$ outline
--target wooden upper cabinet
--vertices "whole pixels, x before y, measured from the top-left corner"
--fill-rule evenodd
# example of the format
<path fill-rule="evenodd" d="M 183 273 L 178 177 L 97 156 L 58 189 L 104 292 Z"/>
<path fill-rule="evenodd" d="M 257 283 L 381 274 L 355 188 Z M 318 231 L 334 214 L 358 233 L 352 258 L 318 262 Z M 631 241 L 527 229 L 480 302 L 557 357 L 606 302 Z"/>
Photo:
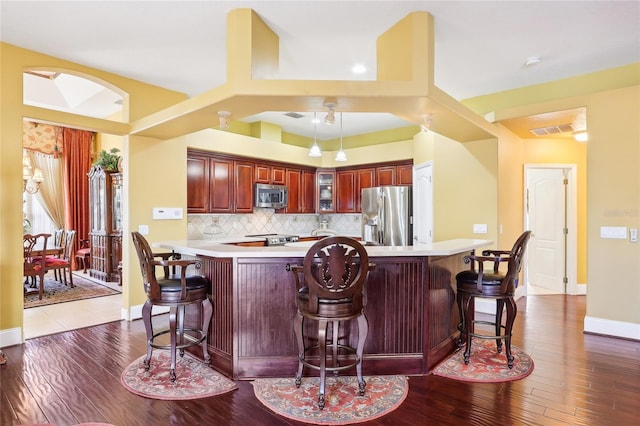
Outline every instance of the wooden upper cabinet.
<path fill-rule="evenodd" d="M 209 157 L 190 155 L 187 159 L 187 213 L 207 213 L 209 210 L 210 195 L 209 180 Z"/>
<path fill-rule="evenodd" d="M 316 192 L 316 174 L 314 170 L 307 170 L 303 169 L 301 173 L 301 206 L 300 213 L 315 213 Z"/>
<path fill-rule="evenodd" d="M 300 213 L 301 211 L 302 200 L 301 181 L 301 169 L 287 168 L 285 173 L 286 177 L 286 185 L 288 189 L 288 206 L 284 209 L 284 213 Z"/>
<path fill-rule="evenodd" d="M 234 210 L 238 213 L 249 213 L 253 212 L 253 188 L 254 164 L 250 162 L 234 161 L 234 168 L 233 191 L 235 195 L 235 203 Z"/>
<path fill-rule="evenodd" d="M 261 164 L 255 164 L 255 183 L 275 184 L 286 185 L 286 179 L 285 172 L 286 168 L 282 166 L 269 165 Z"/>
<path fill-rule="evenodd" d="M 356 172 L 353 170 L 346 170 L 336 172 L 336 213 L 355 213 L 356 211 L 355 195 L 356 189 Z"/>
<path fill-rule="evenodd" d="M 209 213 L 234 213 L 234 204 L 233 199 L 234 195 L 233 178 L 234 174 L 233 167 L 233 161 L 224 159 L 214 158 L 210 158 L 209 168 L 210 184 L 210 204 Z"/>
<path fill-rule="evenodd" d="M 356 181 L 354 197 L 355 199 L 355 212 L 361 212 L 361 199 L 362 189 L 376 186 L 375 183 L 375 168 L 365 168 L 356 170 Z"/>
<path fill-rule="evenodd" d="M 395 185 L 396 183 L 395 177 L 396 173 L 396 165 L 390 165 L 384 166 L 376 167 L 376 186 Z"/>
<path fill-rule="evenodd" d="M 405 164 L 396 166 L 396 185 L 412 185 L 413 179 L 413 164 Z"/>

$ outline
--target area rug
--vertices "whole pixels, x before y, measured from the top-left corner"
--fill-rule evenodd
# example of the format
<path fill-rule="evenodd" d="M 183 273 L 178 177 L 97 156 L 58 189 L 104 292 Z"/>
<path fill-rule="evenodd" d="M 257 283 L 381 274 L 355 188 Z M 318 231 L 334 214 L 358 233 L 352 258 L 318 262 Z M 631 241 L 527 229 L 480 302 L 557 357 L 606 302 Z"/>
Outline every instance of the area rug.
<path fill-rule="evenodd" d="M 151 366 L 148 372 L 144 370 L 143 355 L 128 366 L 121 375 L 121 382 L 127 390 L 137 395 L 147 398 L 165 400 L 184 400 L 204 398 L 223 394 L 236 389 L 237 385 L 233 382 L 187 353 L 181 358 L 177 357 L 175 382 L 171 383 L 169 375 L 170 359 L 170 351 L 163 350 L 154 352 L 151 361 Z"/>
<path fill-rule="evenodd" d="M 464 347 L 453 354 L 434 369 L 432 374 L 462 381 L 492 383 L 518 380 L 528 376 L 533 371 L 534 365 L 532 358 L 517 347 L 512 344 L 511 349 L 514 359 L 513 369 L 508 369 L 504 348 L 501 353 L 497 353 L 495 340 L 474 339 L 472 341 L 470 361 L 468 365 L 464 365 Z"/>
<path fill-rule="evenodd" d="M 29 288 L 27 284 L 24 286 L 29 290 L 35 290 L 35 292 L 25 295 L 24 300 L 24 309 L 73 301 L 118 294 L 121 292 L 73 274 L 73 278 L 74 284 L 73 288 L 57 281 L 53 278 L 53 274 L 46 274 L 45 279 L 44 293 L 42 301 L 39 298 L 37 288 L 33 289 Z"/>
<path fill-rule="evenodd" d="M 353 376 L 332 376 L 326 378 L 325 406 L 323 410 L 319 410 L 317 402 L 319 389 L 319 377 L 303 378 L 300 388 L 295 387 L 295 378 L 277 378 L 257 379 L 252 382 L 257 399 L 270 410 L 286 418 L 307 423 L 325 425 L 341 425 L 365 422 L 381 417 L 391 412 L 401 405 L 408 393 L 408 379 L 403 376 L 373 376 L 365 377 L 366 385 L 364 396 L 359 396 L 357 377 Z"/>

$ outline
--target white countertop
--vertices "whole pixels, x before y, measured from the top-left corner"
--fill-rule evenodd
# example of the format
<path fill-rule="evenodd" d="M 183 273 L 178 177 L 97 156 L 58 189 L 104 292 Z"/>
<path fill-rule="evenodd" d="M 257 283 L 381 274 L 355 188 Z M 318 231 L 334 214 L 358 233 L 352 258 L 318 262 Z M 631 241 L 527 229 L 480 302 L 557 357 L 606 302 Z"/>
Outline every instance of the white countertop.
<path fill-rule="evenodd" d="M 308 249 L 308 245 L 302 244 L 287 246 L 250 247 L 237 246 L 229 243 L 240 242 L 259 241 L 263 239 L 247 237 L 210 240 L 187 240 L 165 241 L 153 243 L 153 247 L 169 249 L 187 255 L 199 255 L 211 257 L 231 257 L 240 258 L 263 257 L 304 257 Z M 417 256 L 446 256 L 470 251 L 479 248 L 490 246 L 493 242 L 489 240 L 475 239 L 455 239 L 427 244 L 421 244 L 410 246 L 365 246 L 370 257 Z"/>

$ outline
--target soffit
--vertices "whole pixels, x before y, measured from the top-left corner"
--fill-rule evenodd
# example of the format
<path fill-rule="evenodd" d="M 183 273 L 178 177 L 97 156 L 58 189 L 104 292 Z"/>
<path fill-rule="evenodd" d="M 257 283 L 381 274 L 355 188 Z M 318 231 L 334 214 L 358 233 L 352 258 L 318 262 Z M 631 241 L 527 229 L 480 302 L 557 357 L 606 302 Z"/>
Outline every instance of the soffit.
<path fill-rule="evenodd" d="M 264 65 L 273 66 L 273 55 L 262 51 L 264 44 L 256 42 L 256 31 L 265 31 L 268 38 L 277 37 L 256 14 L 242 9 L 237 9 L 229 13 L 227 21 L 228 40 L 235 44 L 227 48 L 227 63 L 236 71 L 227 73 L 232 79 L 219 87 L 144 118 L 132 124 L 132 134 L 163 139 L 173 138 L 216 126 L 219 111 L 231 111 L 234 120 L 268 111 L 320 111 L 327 98 L 336 98 L 340 112 L 385 112 L 419 125 L 425 114 L 431 114 L 431 129 L 435 132 L 461 142 L 490 138 L 498 135 L 495 127 L 433 85 L 433 17 L 425 12 L 411 13 L 379 38 L 379 44 L 399 43 L 410 51 L 399 56 L 387 50 L 378 60 L 384 70 L 376 81 L 329 81 L 263 80 L 251 79 L 252 73 Z M 406 67 L 396 73 L 395 68 Z"/>

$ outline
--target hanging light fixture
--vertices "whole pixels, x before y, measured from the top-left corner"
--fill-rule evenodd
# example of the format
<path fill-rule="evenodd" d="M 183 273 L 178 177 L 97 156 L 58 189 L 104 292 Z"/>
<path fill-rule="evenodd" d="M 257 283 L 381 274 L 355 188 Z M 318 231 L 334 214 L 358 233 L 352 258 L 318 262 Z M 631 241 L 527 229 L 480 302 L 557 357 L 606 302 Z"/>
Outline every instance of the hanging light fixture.
<path fill-rule="evenodd" d="M 25 151 L 23 151 L 23 192 L 26 192 L 30 194 L 34 194 L 38 192 L 40 185 L 44 180 L 43 174 L 41 169 L 37 168 L 33 169 L 30 159 Z"/>
<path fill-rule="evenodd" d="M 340 149 L 337 153 L 335 159 L 335 161 L 342 162 L 347 161 L 347 157 L 346 154 L 343 149 L 343 126 L 342 117 L 343 113 L 341 111 L 340 113 Z"/>
<path fill-rule="evenodd" d="M 317 143 L 317 114 L 318 113 L 314 112 L 314 117 L 313 121 L 314 125 L 314 142 L 310 150 L 308 155 L 311 157 L 318 157 L 322 155 L 321 151 Z"/>

